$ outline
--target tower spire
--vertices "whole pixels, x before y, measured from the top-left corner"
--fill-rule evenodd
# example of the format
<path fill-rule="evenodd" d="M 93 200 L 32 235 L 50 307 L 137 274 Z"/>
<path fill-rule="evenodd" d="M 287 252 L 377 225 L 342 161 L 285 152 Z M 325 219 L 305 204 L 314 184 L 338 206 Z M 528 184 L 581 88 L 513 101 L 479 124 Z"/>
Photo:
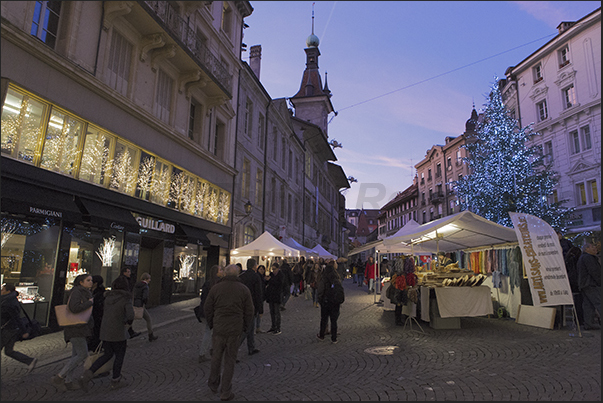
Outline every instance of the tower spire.
<path fill-rule="evenodd" d="M 314 8 L 315 2 L 313 2 L 312 5 L 312 32 L 312 36 L 314 33 Z"/>

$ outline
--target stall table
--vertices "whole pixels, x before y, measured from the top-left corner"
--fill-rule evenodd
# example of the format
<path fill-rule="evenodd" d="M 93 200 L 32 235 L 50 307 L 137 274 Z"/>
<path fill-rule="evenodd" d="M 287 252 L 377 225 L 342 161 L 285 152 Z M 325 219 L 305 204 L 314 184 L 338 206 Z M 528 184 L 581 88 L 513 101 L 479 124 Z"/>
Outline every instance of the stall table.
<path fill-rule="evenodd" d="M 490 288 L 485 285 L 474 287 L 455 286 L 443 287 L 422 287 L 421 292 L 422 304 L 426 309 L 422 309 L 422 320 L 429 321 L 432 328 L 447 329 L 455 329 L 460 328 L 460 317 L 466 317 L 485 316 L 493 313 L 493 308 Z"/>

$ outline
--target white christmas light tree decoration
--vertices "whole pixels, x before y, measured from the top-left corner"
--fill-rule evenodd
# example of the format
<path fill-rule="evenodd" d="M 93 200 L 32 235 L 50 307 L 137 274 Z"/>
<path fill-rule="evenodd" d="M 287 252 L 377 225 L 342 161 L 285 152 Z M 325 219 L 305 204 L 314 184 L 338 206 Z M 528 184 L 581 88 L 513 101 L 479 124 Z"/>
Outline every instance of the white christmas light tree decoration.
<path fill-rule="evenodd" d="M 197 189 L 195 194 L 194 203 L 194 214 L 203 217 L 205 212 L 206 199 L 209 187 L 208 183 L 203 181 L 198 181 Z"/>
<path fill-rule="evenodd" d="M 217 191 L 214 187 L 210 187 L 209 200 L 207 204 L 207 218 L 212 221 L 217 221 L 218 207 L 218 196 Z"/>
<path fill-rule="evenodd" d="M 42 155 L 41 167 L 50 170 L 73 176 L 73 169 L 80 152 L 78 148 L 79 138 L 82 128 L 82 123 L 67 116 L 64 116 L 61 121 L 62 125 L 60 130 L 49 124 Z M 59 117 L 63 115 L 56 114 L 51 117 L 51 123 L 53 117 Z"/>
<path fill-rule="evenodd" d="M 166 205 L 169 199 L 169 192 L 171 184 L 171 174 L 167 166 L 163 166 L 160 172 L 156 172 L 153 180 L 152 189 L 152 195 L 154 199 L 157 203 L 162 205 Z"/>
<path fill-rule="evenodd" d="M 188 210 L 189 203 L 191 202 L 192 191 L 194 190 L 192 185 L 190 187 L 191 179 L 185 172 L 180 172 L 174 176 L 171 185 L 170 198 L 170 202 L 173 202 L 176 208 L 184 211 Z"/>
<path fill-rule="evenodd" d="M 191 273 L 196 257 L 195 255 L 187 255 L 183 253 L 179 255 L 180 267 L 180 278 L 184 278 L 189 276 L 189 273 Z"/>
<path fill-rule="evenodd" d="M 152 178 L 154 170 L 155 164 L 155 159 L 152 157 L 146 157 L 143 161 L 139 168 L 139 173 L 137 186 L 141 193 L 144 195 L 151 191 L 153 184 Z"/>
<path fill-rule="evenodd" d="M 113 256 L 117 253 L 115 249 L 116 241 L 115 236 L 110 238 L 103 238 L 103 243 L 99 246 L 99 250 L 96 252 L 97 256 L 102 260 L 102 266 L 112 266 L 112 262 Z"/>
<path fill-rule="evenodd" d="M 219 199 L 218 216 L 217 218 L 219 223 L 225 224 L 228 220 L 228 215 L 230 208 L 230 196 L 227 192 L 221 191 Z"/>
<path fill-rule="evenodd" d="M 476 134 L 469 136 L 465 148 L 470 152 L 464 160 L 469 166 L 469 175 L 457 181 L 452 182 L 461 204 L 461 210 L 469 210 L 487 219 L 508 227 L 513 225 L 508 212 L 514 212 L 530 214 L 539 217 L 557 229 L 564 230 L 567 223 L 568 216 L 572 209 L 561 208 L 563 201 L 555 202 L 548 202 L 557 183 L 556 173 L 545 165 L 540 146 L 526 147 L 526 141 L 540 134 L 533 131 L 532 124 L 521 129 L 517 120 L 511 117 L 504 105 L 497 78 L 492 86 L 485 106 L 483 122 L 477 122 Z"/>
<path fill-rule="evenodd" d="M 104 135 L 101 134 L 96 136 L 96 139 L 92 141 L 90 145 L 88 143 L 88 138 L 87 138 L 80 169 L 80 178 L 84 178 L 93 182 L 98 183 L 102 174 L 106 171 L 107 167 L 112 165 L 113 161 L 109 159 L 109 149 L 106 145 L 106 139 Z"/>
<path fill-rule="evenodd" d="M 114 171 L 112 176 L 111 187 L 129 195 L 134 189 L 136 184 L 136 171 L 132 166 L 132 159 L 129 150 L 125 148 L 124 152 L 118 155 L 115 161 L 114 167 Z"/>
<path fill-rule="evenodd" d="M 16 222 L 11 220 L 7 220 L 3 219 L 2 221 L 1 228 L 1 245 L 0 247 L 3 247 L 14 234 L 16 232 L 17 226 Z"/>

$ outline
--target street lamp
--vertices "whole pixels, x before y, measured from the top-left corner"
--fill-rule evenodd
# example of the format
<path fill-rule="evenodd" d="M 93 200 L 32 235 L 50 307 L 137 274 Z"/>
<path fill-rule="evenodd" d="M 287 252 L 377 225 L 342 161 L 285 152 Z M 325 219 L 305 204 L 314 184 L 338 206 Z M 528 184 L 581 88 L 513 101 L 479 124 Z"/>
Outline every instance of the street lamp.
<path fill-rule="evenodd" d="M 233 225 L 235 225 L 250 215 L 253 209 L 253 207 L 252 203 L 248 200 L 244 205 L 244 209 L 246 214 Z"/>

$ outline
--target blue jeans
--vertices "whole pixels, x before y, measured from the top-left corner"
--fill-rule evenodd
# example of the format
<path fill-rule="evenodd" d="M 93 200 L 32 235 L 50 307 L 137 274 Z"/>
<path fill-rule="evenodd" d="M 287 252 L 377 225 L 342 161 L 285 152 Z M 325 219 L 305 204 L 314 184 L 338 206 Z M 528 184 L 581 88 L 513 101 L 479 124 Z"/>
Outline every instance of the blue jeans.
<path fill-rule="evenodd" d="M 20 331 L 16 329 L 9 330 L 4 328 L 1 332 L 2 344 L 6 356 L 10 357 L 24 364 L 29 365 L 34 359 L 20 352 L 14 350 L 14 345 L 19 339 L 19 335 Z"/>
<path fill-rule="evenodd" d="M 88 350 L 87 341 L 85 337 L 74 337 L 70 339 L 72 346 L 72 355 L 70 359 L 67 363 L 59 373 L 58 375 L 66 381 L 64 382 L 72 382 L 74 378 L 74 372 L 77 367 L 85 361 L 88 356 Z"/>
<path fill-rule="evenodd" d="M 246 332 L 242 333 L 239 345 L 242 345 L 244 340 L 247 339 L 247 344 L 248 352 L 250 355 L 255 348 L 255 338 L 254 340 L 255 332 L 255 325 L 257 318 L 260 314 L 255 313 L 250 325 Z"/>

